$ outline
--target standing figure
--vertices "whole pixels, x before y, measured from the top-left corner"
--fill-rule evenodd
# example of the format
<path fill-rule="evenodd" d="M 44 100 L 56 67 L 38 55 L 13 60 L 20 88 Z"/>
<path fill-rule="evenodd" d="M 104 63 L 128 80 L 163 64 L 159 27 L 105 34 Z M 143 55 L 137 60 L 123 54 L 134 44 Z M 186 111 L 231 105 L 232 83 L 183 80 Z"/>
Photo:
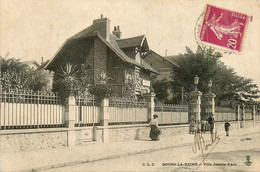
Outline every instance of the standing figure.
<path fill-rule="evenodd" d="M 227 121 L 229 120 L 225 120 L 225 124 L 224 125 L 226 133 L 226 136 L 229 136 L 229 127 L 231 126 L 229 122 Z"/>
<path fill-rule="evenodd" d="M 201 130 L 204 134 L 206 130 L 206 122 L 207 122 L 204 117 L 203 120 L 201 122 Z"/>
<path fill-rule="evenodd" d="M 213 117 L 210 116 L 208 120 L 208 122 L 210 126 L 210 133 L 213 134 L 214 126 L 214 117 L 212 116 Z"/>
<path fill-rule="evenodd" d="M 161 132 L 158 127 L 158 115 L 153 115 L 153 118 L 150 122 L 150 128 L 151 126 L 150 134 L 150 138 L 154 141 L 156 141 L 160 139 L 159 136 L 161 133 Z"/>

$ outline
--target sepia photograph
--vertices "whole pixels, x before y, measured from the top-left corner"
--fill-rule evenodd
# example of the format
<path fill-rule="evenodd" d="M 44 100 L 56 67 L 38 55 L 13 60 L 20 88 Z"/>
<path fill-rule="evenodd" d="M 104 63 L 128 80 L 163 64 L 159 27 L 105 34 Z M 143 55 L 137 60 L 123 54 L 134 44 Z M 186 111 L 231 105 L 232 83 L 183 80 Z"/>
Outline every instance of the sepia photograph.
<path fill-rule="evenodd" d="M 96 0 L 0 0 L 0 172 L 130 172 L 166 172 L 199 171 L 205 172 L 226 171 L 260 171 L 260 16 L 260 0 Z"/>

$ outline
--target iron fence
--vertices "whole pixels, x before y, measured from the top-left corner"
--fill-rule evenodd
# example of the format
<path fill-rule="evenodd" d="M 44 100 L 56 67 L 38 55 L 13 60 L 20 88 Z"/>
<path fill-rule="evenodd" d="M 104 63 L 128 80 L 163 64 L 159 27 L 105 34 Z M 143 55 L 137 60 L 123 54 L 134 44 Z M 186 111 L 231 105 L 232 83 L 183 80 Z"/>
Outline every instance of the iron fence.
<path fill-rule="evenodd" d="M 155 105 L 154 113 L 159 116 L 158 117 L 159 124 L 164 125 L 177 124 L 181 124 L 188 123 L 188 107 L 187 105 L 183 105 L 165 104 L 159 104 Z"/>
<path fill-rule="evenodd" d="M 21 91 L 15 90 L 17 91 L 1 92 L 0 93 L 0 128 L 3 129 L 31 128 L 56 127 L 60 127 L 65 125 L 64 117 L 64 112 L 63 114 L 64 109 L 62 105 L 59 97 L 53 93 L 25 91 Z"/>
<path fill-rule="evenodd" d="M 129 99 L 117 97 L 113 97 L 111 98 L 110 98 L 108 110 L 109 112 L 109 123 L 110 125 L 129 124 L 147 123 L 148 121 L 148 110 L 147 103 L 145 100 L 141 100 Z"/>
<path fill-rule="evenodd" d="M 100 103 L 93 97 L 95 96 L 87 95 L 85 96 L 80 96 L 76 97 L 76 102 L 75 109 L 76 107 L 75 114 L 75 126 L 77 127 L 82 126 L 97 125 L 100 121 L 99 115 L 100 113 Z"/>

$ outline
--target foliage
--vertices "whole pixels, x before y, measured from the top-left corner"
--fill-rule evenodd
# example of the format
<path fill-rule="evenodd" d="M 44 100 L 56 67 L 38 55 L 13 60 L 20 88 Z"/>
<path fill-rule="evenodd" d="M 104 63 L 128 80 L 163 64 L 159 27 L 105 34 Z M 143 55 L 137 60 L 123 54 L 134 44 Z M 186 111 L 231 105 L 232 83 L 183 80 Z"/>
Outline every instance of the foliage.
<path fill-rule="evenodd" d="M 161 79 L 163 80 L 158 80 L 154 82 L 153 87 L 154 91 L 156 95 L 156 100 L 160 102 L 167 103 L 168 99 L 167 99 L 169 95 L 170 90 L 169 90 L 171 83 L 172 82 L 166 79 Z"/>
<path fill-rule="evenodd" d="M 129 99 L 135 100 L 136 97 L 135 92 L 135 84 L 134 79 L 130 78 L 132 79 L 129 78 L 126 83 L 124 94 L 122 96 Z"/>
<path fill-rule="evenodd" d="M 9 71 L 17 71 L 15 72 L 21 71 L 19 72 L 26 71 L 28 68 L 28 66 L 20 61 L 20 59 L 10 58 L 5 58 L 7 57 L 3 58 L 4 57 L 0 56 L 1 72 L 1 73 Z"/>
<path fill-rule="evenodd" d="M 245 78 L 237 75 L 233 68 L 227 67 L 224 63 L 220 61 L 221 55 L 220 53 L 213 50 L 209 49 L 205 52 L 199 48 L 195 53 L 188 48 L 186 48 L 186 53 L 181 54 L 177 57 L 176 61 L 180 67 L 174 67 L 172 73 L 172 88 L 175 95 L 181 92 L 181 87 L 184 87 L 185 92 L 188 93 L 194 90 L 194 76 L 198 75 L 199 79 L 198 90 L 204 93 L 209 92 L 208 82 L 210 77 L 213 82 L 212 92 L 217 95 L 216 100 L 216 105 L 221 106 L 235 106 L 236 103 L 241 102 L 246 102 L 254 99 L 255 98 L 259 98 L 259 91 L 257 85 L 253 83 L 252 79 Z M 178 95 L 176 99 L 180 99 Z M 209 71 L 209 66 L 210 68 L 210 74 Z"/>
<path fill-rule="evenodd" d="M 95 85 L 91 85 L 89 88 L 89 92 L 95 96 L 96 97 L 100 99 L 105 98 L 109 98 L 107 97 L 111 96 L 112 92 L 112 87 L 108 84 L 93 84 Z"/>
<path fill-rule="evenodd" d="M 45 71 L 41 69 L 39 70 L 29 70 L 28 73 L 28 77 L 30 77 L 30 79 L 28 81 L 28 87 L 30 90 L 37 91 L 47 91 L 48 88 L 47 87 L 49 81 L 46 74 L 46 71 Z"/>
<path fill-rule="evenodd" d="M 54 77 L 53 91 L 58 92 L 61 97 L 61 98 L 64 102 L 68 97 L 72 95 L 73 96 L 82 95 L 82 94 L 87 92 L 93 95 L 97 98 L 99 99 L 110 96 L 112 93 L 112 88 L 109 83 L 108 85 L 108 80 L 110 79 L 105 73 L 101 73 L 99 80 L 99 82 L 94 84 L 91 81 L 91 70 L 88 69 L 86 65 L 84 65 L 84 64 L 80 66 L 76 64 L 74 64 L 70 62 L 65 62 L 56 73 Z"/>
<path fill-rule="evenodd" d="M 65 102 L 67 98 L 71 95 L 72 95 L 76 96 L 79 92 L 79 88 L 78 85 L 80 85 L 78 80 L 73 77 L 69 76 L 67 76 L 63 78 L 55 81 L 53 85 L 53 92 L 57 92 L 59 95 L 63 103 L 64 102 Z"/>
<path fill-rule="evenodd" d="M 100 75 L 99 82 L 95 84 L 92 84 L 89 89 L 89 92 L 95 96 L 96 97 L 100 99 L 105 98 L 107 98 L 112 95 L 112 88 L 108 81 L 109 81 L 110 77 L 108 77 L 106 73 L 101 73 Z"/>
<path fill-rule="evenodd" d="M 10 90 L 18 90 L 22 89 L 24 90 L 29 89 L 28 87 L 29 79 L 27 75 L 27 73 L 19 73 L 15 71 L 5 71 L 7 72 L 2 72 L 1 81 L 2 90 L 8 92 Z"/>
<path fill-rule="evenodd" d="M 81 89 L 83 89 L 83 86 L 81 85 L 85 84 L 82 82 L 83 79 L 79 77 L 81 76 L 79 70 L 75 69 L 77 68 L 77 66 L 70 63 L 65 63 L 64 65 L 60 66 L 60 70 L 59 68 L 55 73 L 54 77 L 54 81 L 52 91 L 58 93 L 63 103 L 64 102 L 65 102 L 68 97 L 72 95 L 75 96 L 76 96 L 82 92 L 85 92 Z"/>
<path fill-rule="evenodd" d="M 1 73 L 1 81 L 2 89 L 5 91 L 18 89 L 27 90 L 39 91 L 46 90 L 48 81 L 46 74 L 41 70 L 34 70 L 32 69 L 27 65 L 23 63 L 18 59 L 11 58 L 7 59 L 7 58 L 0 57 Z"/>

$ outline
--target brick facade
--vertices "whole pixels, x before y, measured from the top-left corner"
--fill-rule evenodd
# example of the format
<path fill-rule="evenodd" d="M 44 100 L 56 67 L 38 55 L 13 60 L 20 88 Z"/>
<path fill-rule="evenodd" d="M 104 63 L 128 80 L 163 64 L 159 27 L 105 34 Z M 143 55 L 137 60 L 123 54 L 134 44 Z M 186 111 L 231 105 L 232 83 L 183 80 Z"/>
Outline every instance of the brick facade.
<path fill-rule="evenodd" d="M 94 41 L 94 82 L 95 84 L 99 82 L 101 73 L 106 73 L 107 71 L 107 56 L 106 51 L 107 53 L 107 48 L 105 44 L 98 38 L 95 38 Z"/>
<path fill-rule="evenodd" d="M 112 87 L 114 94 L 118 95 L 122 95 L 123 94 L 124 86 L 125 86 L 124 71 L 125 69 L 122 61 L 116 57 L 115 53 L 113 52 L 109 49 L 107 49 L 107 73 L 109 78 L 110 76 L 109 82 L 112 86 Z"/>

